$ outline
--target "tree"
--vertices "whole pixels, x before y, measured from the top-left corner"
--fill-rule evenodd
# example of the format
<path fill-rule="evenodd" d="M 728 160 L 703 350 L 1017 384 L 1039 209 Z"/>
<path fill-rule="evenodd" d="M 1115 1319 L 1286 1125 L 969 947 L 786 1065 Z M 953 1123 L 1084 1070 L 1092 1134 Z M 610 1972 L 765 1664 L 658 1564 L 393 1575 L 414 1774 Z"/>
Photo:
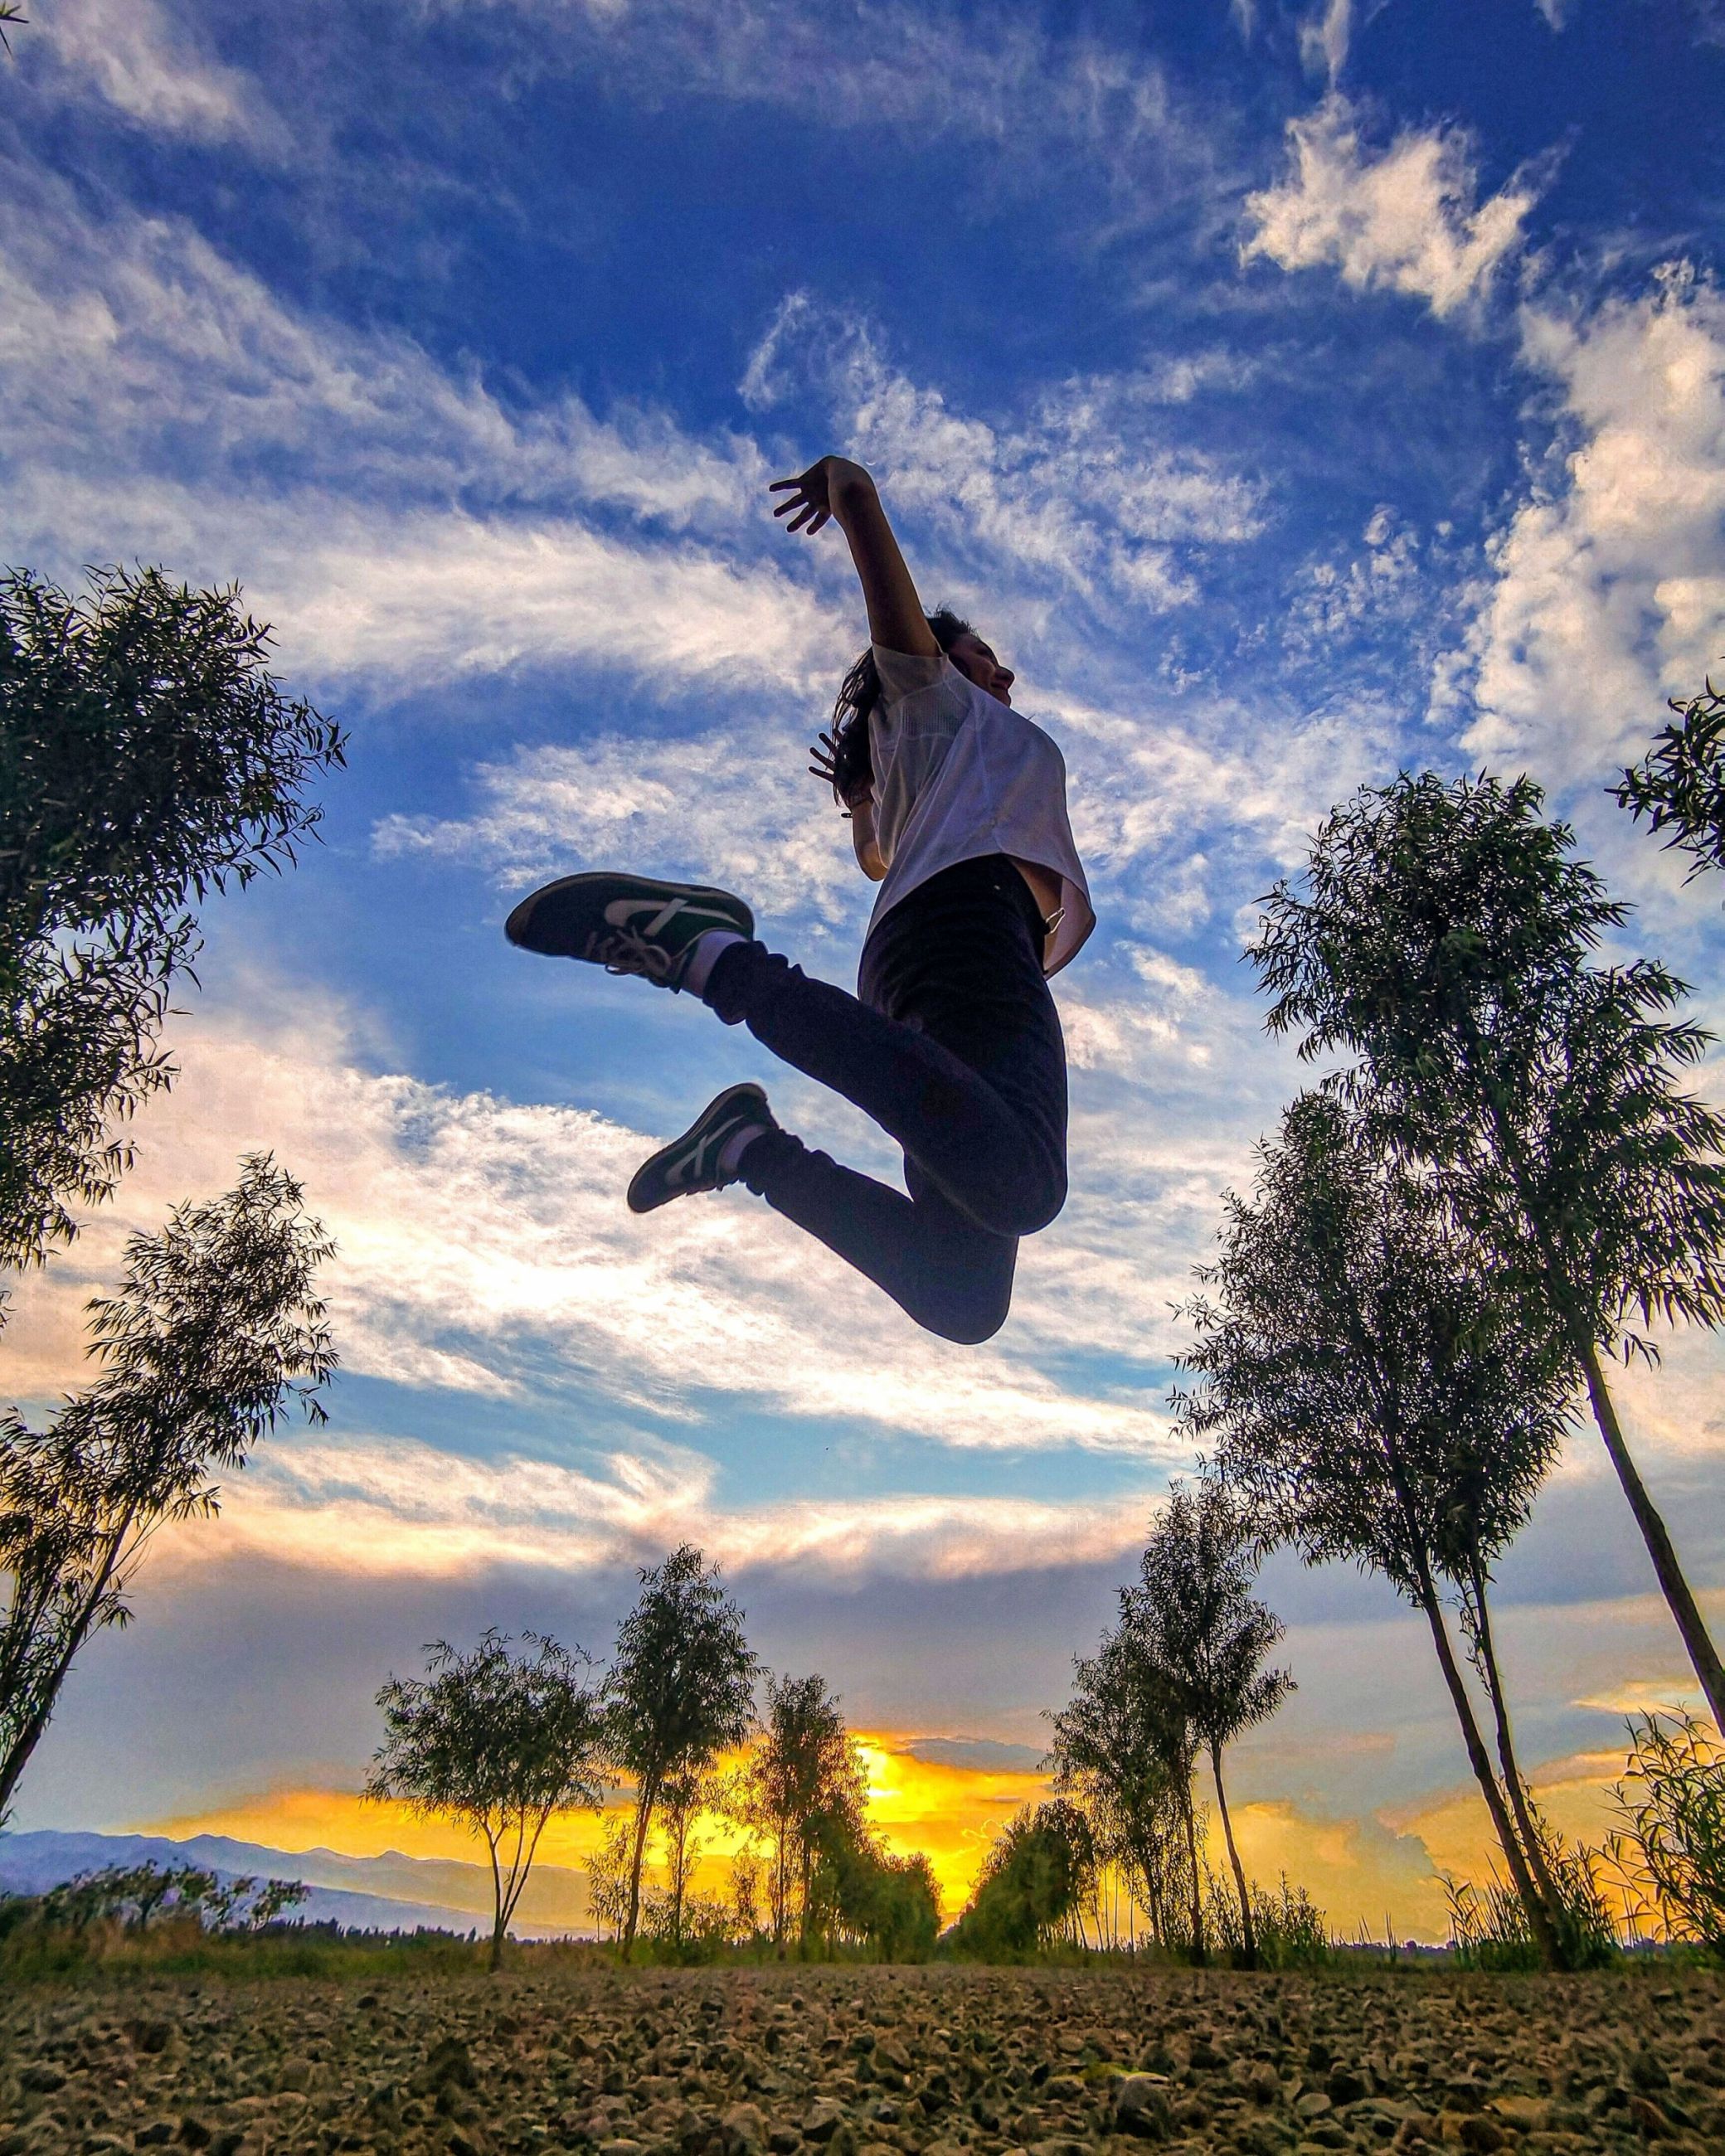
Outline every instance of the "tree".
<path fill-rule="evenodd" d="M 100 572 L 76 599 L 22 570 L 0 577 L 0 1269 L 35 1264 L 77 1232 L 71 1200 L 95 1204 L 110 1195 L 131 1158 L 114 1127 L 174 1075 L 155 1045 L 172 982 L 191 967 L 198 947 L 193 907 L 208 895 L 288 864 L 322 813 L 301 798 L 312 776 L 343 762 L 342 734 L 305 703 L 287 700 L 266 667 L 269 632 L 242 613 L 235 589 L 194 592 L 151 570 Z"/>
<path fill-rule="evenodd" d="M 1058 1798 L 1015 1815 L 995 1840 L 984 1861 L 970 1903 L 958 1922 L 957 1944 L 984 1955 L 1024 1957 L 1065 1936 L 1077 1925 L 1095 1867 L 1095 1845 L 1086 1815 L 1076 1804 Z"/>
<path fill-rule="evenodd" d="M 1254 1524 L 1249 1508 L 1219 1480 L 1204 1476 L 1194 1490 L 1175 1482 L 1142 1555 L 1140 1584 L 1132 1599 L 1154 1644 L 1154 1656 L 1177 1689 L 1181 1704 L 1209 1754 L 1230 1862 L 1240 1900 L 1244 1958 L 1248 1968 L 1257 1965 L 1252 1909 L 1245 1873 L 1235 1841 L 1221 1769 L 1221 1750 L 1238 1735 L 1274 1713 L 1294 1684 L 1287 1671 L 1264 1669 L 1265 1657 L 1284 1633 L 1280 1621 L 1252 1594 Z"/>
<path fill-rule="evenodd" d="M 1656 834 L 1667 830 L 1666 847 L 1681 847 L 1693 856 L 1691 877 L 1707 867 L 1725 870 L 1725 701 L 1708 679 L 1703 693 L 1686 701 L 1673 698 L 1669 704 L 1680 722 L 1663 728 L 1641 764 L 1625 770 L 1615 798 Z"/>
<path fill-rule="evenodd" d="M 1376 1571 L 1425 1614 L 1477 1782 L 1543 1958 L 1562 1956 L 1554 1892 L 1535 1876 L 1542 1852 L 1522 1840 L 1488 1756 L 1445 1619 L 1440 1580 L 1462 1569 L 1467 1552 L 1495 1555 L 1519 1528 L 1558 1450 L 1569 1410 L 1567 1367 L 1543 1324 L 1486 1284 L 1477 1250 L 1449 1225 L 1437 1188 L 1384 1161 L 1363 1120 L 1322 1093 L 1304 1095 L 1288 1109 L 1279 1144 L 1264 1148 L 1253 1203 L 1230 1194 L 1219 1260 L 1199 1275 L 1204 1291 L 1188 1307 L 1196 1342 L 1180 1361 L 1199 1382 L 1179 1401 L 1185 1434 L 1214 1442 L 1216 1469 L 1260 1515 L 1263 1538 L 1291 1540 L 1308 1564 L 1345 1558 Z"/>
<path fill-rule="evenodd" d="M 904 1857 L 895 1856 L 866 1827 L 859 1815 L 839 1809 L 819 1815 L 813 1830 L 818 1855 L 807 1887 L 801 1926 L 803 1950 L 807 1953 L 817 1942 L 824 1949 L 839 1943 L 870 1948 L 884 1961 L 924 1958 L 932 1948 L 939 1930 L 940 1897 L 929 1859 L 920 1852 Z"/>
<path fill-rule="evenodd" d="M 839 1822 L 860 1833 L 865 1808 L 865 1776 L 837 1699 L 818 1673 L 799 1680 L 768 1673 L 765 1681 L 767 1707 L 762 1734 L 744 1769 L 740 1789 L 742 1816 L 768 1840 L 768 1894 L 775 1946 L 782 1956 L 793 1915 L 806 1938 L 811 1876 L 824 1832 Z"/>
<path fill-rule="evenodd" d="M 131 1237 L 118 1293 L 90 1302 L 91 1350 L 104 1372 L 36 1431 L 13 1410 L 0 1417 L 0 1564 L 10 1591 L 0 1630 L 0 1819 L 49 1719 L 70 1664 L 93 1631 L 128 1620 L 127 1589 L 141 1555 L 162 1525 L 213 1515 L 219 1507 L 213 1473 L 242 1469 L 249 1451 L 297 1401 L 313 1421 L 324 1419 L 318 1397 L 336 1361 L 313 1277 L 334 1246 L 304 1209 L 301 1187 L 265 1154 L 247 1158 L 236 1188 L 216 1201 L 178 1208 L 159 1235 Z"/>
<path fill-rule="evenodd" d="M 700 1551 L 685 1543 L 657 1567 L 641 1569 L 639 1599 L 622 1625 L 603 1697 L 611 1758 L 634 1779 L 636 1789 L 628 1907 L 621 1941 L 623 1959 L 630 1958 L 639 1917 L 641 1872 L 655 1810 L 674 1779 L 711 1768 L 721 1751 L 742 1743 L 753 1722 L 753 1686 L 760 1665 L 744 1639 L 742 1613 L 721 1589 L 716 1567 L 707 1568 Z"/>
<path fill-rule="evenodd" d="M 1595 1419 L 1715 1719 L 1725 1722 L 1725 1671 L 1666 1531 L 1629 1452 L 1604 1372 L 1601 1352 L 1656 1358 L 1656 1348 L 1630 1321 L 1719 1322 L 1725 1305 L 1725 1119 L 1674 1082 L 1706 1052 L 1710 1035 L 1672 1017 L 1688 990 L 1654 961 L 1604 968 L 1589 961 L 1603 936 L 1626 916 L 1591 869 L 1571 857 L 1568 827 L 1541 820 L 1542 791 L 1528 779 L 1443 781 L 1430 773 L 1360 793 L 1331 815 L 1312 848 L 1305 899 L 1277 885 L 1251 955 L 1274 1001 L 1271 1029 L 1304 1028 L 1303 1057 L 1346 1047 L 1363 1058 L 1363 1070 L 1338 1081 L 1398 1152 L 1430 1165 L 1507 1291 L 1538 1306 L 1586 1389 Z"/>
<path fill-rule="evenodd" d="M 1066 1707 L 1051 1717 L 1055 1734 L 1050 1754 L 1056 1794 L 1078 1800 L 1090 1820 L 1098 1860 L 1119 1864 L 1159 1946 L 1173 1949 L 1180 1930 L 1174 1914 L 1183 1901 L 1189 1912 L 1193 1899 L 1184 1840 L 1188 1810 L 1178 1782 L 1188 1763 L 1186 1727 L 1162 1674 L 1150 1661 L 1135 1629 L 1122 1622 L 1105 1635 L 1096 1656 L 1075 1658 L 1074 1691 Z"/>
<path fill-rule="evenodd" d="M 500 1968 L 504 1941 L 549 1819 L 561 1810 L 601 1803 L 603 1719 L 596 1691 L 583 1681 L 588 1658 L 545 1635 L 526 1632 L 521 1643 L 531 1654 L 511 1655 L 511 1638 L 491 1627 L 468 1655 L 441 1640 L 427 1645 L 427 1676 L 410 1680 L 391 1677 L 377 1695 L 386 1728 L 365 1788 L 368 1800 L 403 1802 L 418 1815 L 452 1819 L 484 1837 L 495 1891 L 489 1966 Z"/>
<path fill-rule="evenodd" d="M 680 1953 L 684 1944 L 685 1916 L 693 1880 L 706 1847 L 696 1830 L 701 1817 L 713 1808 L 718 1794 L 711 1774 L 695 1768 L 670 1776 L 663 1785 L 659 1810 L 665 1852 L 666 1884 L 665 1920 L 665 1938 L 674 1950 Z"/>

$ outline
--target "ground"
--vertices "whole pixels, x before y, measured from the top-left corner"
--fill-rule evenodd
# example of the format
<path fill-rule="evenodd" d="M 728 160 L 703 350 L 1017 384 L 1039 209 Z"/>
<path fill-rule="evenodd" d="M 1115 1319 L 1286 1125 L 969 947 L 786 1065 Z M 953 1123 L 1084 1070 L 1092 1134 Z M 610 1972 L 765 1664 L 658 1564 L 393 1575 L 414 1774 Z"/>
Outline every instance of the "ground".
<path fill-rule="evenodd" d="M 467 1971 L 372 1979 L 159 1980 L 18 1989 L 0 2004 L 0 2156 L 85 2156 L 157 2147 L 234 2156 L 341 2150 L 492 2156 L 563 2149 L 610 2156 L 1136 2156 L 1141 2148 L 1288 2152 L 1449 2144 L 1466 2150 L 1725 2149 L 1725 1977 L 1646 1968 L 1567 1979 L 1466 1976 L 1426 1968 L 1257 1976 L 1183 1971 L 838 1968 L 627 1972 L 544 1961 L 492 1978 Z"/>

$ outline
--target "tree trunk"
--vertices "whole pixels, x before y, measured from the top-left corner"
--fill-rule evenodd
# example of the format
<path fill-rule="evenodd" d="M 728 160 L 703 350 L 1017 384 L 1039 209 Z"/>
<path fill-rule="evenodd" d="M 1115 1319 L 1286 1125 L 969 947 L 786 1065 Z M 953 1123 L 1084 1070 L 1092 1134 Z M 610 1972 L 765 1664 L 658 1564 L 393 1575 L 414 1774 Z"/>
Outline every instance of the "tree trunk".
<path fill-rule="evenodd" d="M 1583 1322 L 1570 1289 L 1568 1272 L 1546 1227 L 1528 1201 L 1532 1184 L 1525 1157 L 1501 1089 L 1488 1073 L 1483 1073 L 1495 1132 L 1506 1156 L 1522 1212 L 1533 1229 L 1551 1297 L 1583 1368 L 1595 1422 L 1646 1546 L 1660 1586 L 1673 1616 L 1709 1707 L 1716 1729 L 1725 1734 L 1725 1666 L 1713 1645 L 1661 1517 L 1648 1494 L 1630 1456 L 1600 1364 L 1594 1327 Z"/>
<path fill-rule="evenodd" d="M 1725 1733 L 1725 1670 L 1686 1580 L 1662 1519 L 1649 1496 L 1627 1448 L 1599 1359 L 1596 1344 L 1590 1339 L 1575 1341 L 1583 1361 L 1593 1413 L 1607 1450 L 1648 1550 L 1658 1582 L 1673 1615 L 1704 1695 L 1716 1729 Z"/>
<path fill-rule="evenodd" d="M 1190 1870 L 1190 1920 L 1192 1930 L 1191 1958 L 1194 1967 L 1204 1967 L 1207 1958 L 1203 1924 L 1199 1869 L 1195 1838 L 1195 1825 L 1189 1784 L 1182 1794 L 1181 1807 Z"/>
<path fill-rule="evenodd" d="M 1564 1943 L 1567 1923 L 1565 1904 L 1547 1859 L 1544 1845 L 1532 1815 L 1527 1791 L 1514 1753 L 1506 1697 L 1496 1657 L 1486 1599 L 1486 1580 L 1476 1558 L 1470 1560 L 1471 1585 L 1481 1669 L 1493 1713 L 1496 1738 L 1504 1783 L 1527 1860 L 1560 1946 Z"/>
<path fill-rule="evenodd" d="M 1232 1832 L 1230 1818 L 1223 1779 L 1219 1743 L 1211 1743 L 1209 1749 L 1227 1851 L 1241 1910 L 1244 1964 L 1249 1969 L 1257 1967 L 1256 1939 L 1247 1880 Z"/>
<path fill-rule="evenodd" d="M 1543 1901 L 1528 1871 L 1482 1740 L 1460 1668 L 1455 1660 L 1435 1589 L 1422 1565 L 1420 1571 L 1421 1601 L 1426 1613 L 1443 1674 L 1461 1727 L 1466 1748 L 1531 1928 L 1543 1965 L 1549 1970 L 1559 1965 L 1556 1943 Z"/>
<path fill-rule="evenodd" d="M 110 1536 L 107 1552 L 79 1611 L 67 1628 L 61 1650 L 50 1673 L 39 1681 L 31 1714 L 0 1760 L 0 1822 L 7 1817 L 18 1780 L 46 1730 L 70 1664 L 85 1643 L 121 1560 L 124 1543 L 135 1518 L 135 1510 L 129 1507 Z"/>
<path fill-rule="evenodd" d="M 629 1896 L 625 1925 L 620 1948 L 620 1959 L 626 1964 L 631 1961 L 639 1920 L 641 1877 L 646 1840 L 656 1792 L 652 1784 L 644 1779 L 638 1789 L 636 1809 L 636 1827 L 632 1853 Z"/>

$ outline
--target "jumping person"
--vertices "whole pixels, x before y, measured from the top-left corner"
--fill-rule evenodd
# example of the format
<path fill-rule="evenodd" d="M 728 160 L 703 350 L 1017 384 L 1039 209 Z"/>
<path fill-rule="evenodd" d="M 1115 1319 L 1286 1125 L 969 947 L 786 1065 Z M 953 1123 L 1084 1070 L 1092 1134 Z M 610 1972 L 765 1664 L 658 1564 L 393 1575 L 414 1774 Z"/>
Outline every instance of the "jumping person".
<path fill-rule="evenodd" d="M 758 1085 L 736 1085 L 718 1094 L 686 1132 L 642 1165 L 627 1194 L 635 1212 L 740 1181 L 879 1285 L 925 1328 L 965 1345 L 987 1340 L 1006 1319 L 1019 1240 L 1052 1222 L 1066 1198 L 1066 1073 L 1061 1028 L 1045 980 L 1076 954 L 1095 924 L 1065 808 L 1064 761 L 1050 737 L 1010 708 L 1013 675 L 968 625 L 947 611 L 926 615 L 871 478 L 859 465 L 831 455 L 773 487 L 788 531 L 813 534 L 834 520 L 846 536 L 865 601 L 871 646 L 847 675 L 811 767 L 849 813 L 859 866 L 881 886 L 861 955 L 858 997 L 811 978 L 756 938 L 750 908 L 728 891 L 622 874 L 583 873 L 547 884 L 514 909 L 505 932 L 518 947 L 588 961 L 697 995 L 727 1024 L 743 1023 L 776 1055 L 860 1106 L 904 1148 L 906 1195 L 837 1163 L 778 1126 Z"/>

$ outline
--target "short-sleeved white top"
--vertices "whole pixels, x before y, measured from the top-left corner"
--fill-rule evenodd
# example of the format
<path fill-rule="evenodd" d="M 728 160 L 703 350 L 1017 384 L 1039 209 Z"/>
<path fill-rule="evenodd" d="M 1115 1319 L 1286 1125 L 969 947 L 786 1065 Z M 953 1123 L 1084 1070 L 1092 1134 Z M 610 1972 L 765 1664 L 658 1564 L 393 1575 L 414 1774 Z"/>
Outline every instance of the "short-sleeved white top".
<path fill-rule="evenodd" d="M 874 647 L 883 694 L 869 717 L 875 835 L 886 871 L 871 918 L 871 926 L 922 882 L 965 860 L 1000 852 L 1049 873 L 1060 882 L 1063 904 L 1044 945 L 1044 972 L 1051 976 L 1071 960 L 1096 925 L 1066 808 L 1065 762 L 1055 742 L 1037 726 L 976 686 L 947 660 L 894 653 Z"/>

